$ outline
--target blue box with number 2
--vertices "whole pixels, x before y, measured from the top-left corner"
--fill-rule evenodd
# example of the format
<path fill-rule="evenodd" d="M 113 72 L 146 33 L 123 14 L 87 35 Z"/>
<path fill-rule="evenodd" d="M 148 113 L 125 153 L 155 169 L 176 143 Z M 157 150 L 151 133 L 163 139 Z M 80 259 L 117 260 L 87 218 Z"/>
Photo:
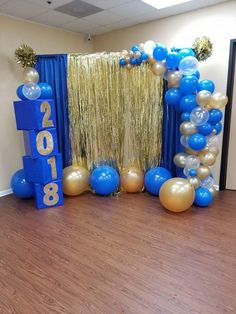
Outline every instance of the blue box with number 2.
<path fill-rule="evenodd" d="M 17 128 L 19 130 L 41 130 L 47 128 L 51 128 L 56 127 L 56 120 L 55 105 L 53 100 L 49 99 L 46 100 L 40 99 L 32 101 L 29 100 L 25 101 L 15 101 L 14 104 L 15 115 Z"/>

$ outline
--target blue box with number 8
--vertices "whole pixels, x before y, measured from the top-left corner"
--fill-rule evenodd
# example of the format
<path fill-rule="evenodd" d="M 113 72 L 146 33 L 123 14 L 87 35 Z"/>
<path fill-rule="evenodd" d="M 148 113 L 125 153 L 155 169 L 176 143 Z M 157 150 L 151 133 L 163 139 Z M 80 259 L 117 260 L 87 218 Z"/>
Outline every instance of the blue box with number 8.
<path fill-rule="evenodd" d="M 25 175 L 26 180 L 30 182 L 45 184 L 54 180 L 62 179 L 63 174 L 62 165 L 62 158 L 61 154 L 57 154 L 49 157 L 44 157 L 33 159 L 32 158 L 28 156 L 24 156 L 23 158 L 23 162 Z"/>
<path fill-rule="evenodd" d="M 51 182 L 44 185 L 38 183 L 34 183 L 35 196 L 36 206 L 39 209 L 57 206 L 62 205 L 64 204 L 63 195 L 62 184 L 62 180 L 57 180 Z"/>
<path fill-rule="evenodd" d="M 30 156 L 32 158 L 36 158 L 55 155 L 58 151 L 57 133 L 55 127 L 50 129 L 38 131 L 31 130 L 27 131 L 23 131 L 25 148 L 26 155 Z"/>
<path fill-rule="evenodd" d="M 14 104 L 15 115 L 17 128 L 19 130 L 41 130 L 47 128 L 51 128 L 56 127 L 56 119 L 55 106 L 54 101 L 50 99 L 46 100 L 39 99 L 33 101 L 27 100 L 29 101 L 15 101 Z"/>

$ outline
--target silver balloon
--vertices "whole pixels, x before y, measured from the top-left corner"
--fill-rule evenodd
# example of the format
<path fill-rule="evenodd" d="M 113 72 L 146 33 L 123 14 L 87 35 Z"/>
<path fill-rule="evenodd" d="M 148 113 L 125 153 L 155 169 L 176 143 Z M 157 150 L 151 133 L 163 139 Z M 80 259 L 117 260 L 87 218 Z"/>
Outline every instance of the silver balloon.
<path fill-rule="evenodd" d="M 186 162 L 186 167 L 190 169 L 195 169 L 199 168 L 200 165 L 200 161 L 198 157 L 194 155 L 189 155 L 186 159 L 185 164 Z"/>
<path fill-rule="evenodd" d="M 183 168 L 185 167 L 185 162 L 188 155 L 185 153 L 179 153 L 174 156 L 174 160 L 173 160 L 175 165 L 178 167 Z"/>
<path fill-rule="evenodd" d="M 186 148 L 190 147 L 188 145 L 188 136 L 186 136 L 182 135 L 180 138 L 180 142 L 182 145 L 183 146 Z"/>
<path fill-rule="evenodd" d="M 24 84 L 22 90 L 23 95 L 29 100 L 35 100 L 39 98 L 41 94 L 41 89 L 38 85 L 38 84 L 31 82 Z"/>
<path fill-rule="evenodd" d="M 189 177 L 188 180 L 191 185 L 196 189 L 200 187 L 201 186 L 201 182 L 199 178 L 197 177 Z"/>
<path fill-rule="evenodd" d="M 189 121 L 185 121 L 181 123 L 180 128 L 180 133 L 186 136 L 191 135 L 198 132 L 197 128 L 193 122 Z"/>
<path fill-rule="evenodd" d="M 39 80 L 39 74 L 36 69 L 32 68 L 33 67 L 28 67 L 24 69 L 23 74 L 23 79 L 24 83 L 33 82 L 33 83 L 37 83 Z"/>

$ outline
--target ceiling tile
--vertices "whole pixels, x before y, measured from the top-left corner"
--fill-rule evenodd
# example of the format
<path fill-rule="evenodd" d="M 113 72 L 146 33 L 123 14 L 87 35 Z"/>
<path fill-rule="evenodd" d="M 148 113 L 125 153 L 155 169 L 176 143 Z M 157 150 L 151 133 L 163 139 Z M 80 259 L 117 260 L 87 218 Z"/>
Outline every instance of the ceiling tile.
<path fill-rule="evenodd" d="M 109 29 L 103 26 L 99 26 L 97 27 L 92 29 L 88 29 L 87 34 L 90 34 L 92 36 L 98 35 L 106 33 L 110 31 Z"/>
<path fill-rule="evenodd" d="M 51 10 L 41 15 L 35 17 L 30 20 L 34 21 L 48 25 L 57 26 L 68 23 L 76 19 L 76 18 L 62 13 Z"/>
<path fill-rule="evenodd" d="M 135 25 L 137 24 L 134 18 L 127 18 L 122 20 L 121 20 L 115 23 L 113 23 L 106 25 L 106 29 L 107 28 L 111 31 L 118 29 L 124 28 Z"/>
<path fill-rule="evenodd" d="M 82 18 L 87 21 L 90 21 L 99 25 L 106 25 L 112 23 L 114 23 L 123 19 L 123 17 L 116 14 L 112 13 L 108 11 L 103 11 L 89 16 L 87 17 Z"/>
<path fill-rule="evenodd" d="M 107 9 L 122 5 L 122 4 L 127 3 L 133 1 L 131 0 L 83 0 L 83 1 L 94 5 L 104 9 Z"/>
<path fill-rule="evenodd" d="M 25 0 L 9 0 L 8 2 L 0 6 L 0 12 L 10 15 L 22 18 L 28 19 L 43 13 L 47 11 L 48 10 L 44 7 L 40 5 L 35 4 Z"/>
<path fill-rule="evenodd" d="M 89 22 L 83 19 L 75 19 L 75 20 L 69 23 L 64 24 L 63 27 L 64 28 L 68 30 L 74 31 L 77 32 L 84 32 L 88 33 L 88 30 L 92 29 L 96 29 L 94 28 L 99 27 L 99 25 Z"/>
<path fill-rule="evenodd" d="M 157 10 L 141 1 L 135 0 L 134 0 L 130 2 L 111 9 L 109 9 L 109 12 L 119 15 L 123 17 L 131 17 L 147 13 Z"/>
<path fill-rule="evenodd" d="M 47 0 L 27 0 L 29 1 L 36 4 L 39 4 L 49 9 L 53 9 L 66 4 L 73 1 L 74 0 L 51 0 L 52 2 L 53 3 L 49 4 L 48 5 Z"/>

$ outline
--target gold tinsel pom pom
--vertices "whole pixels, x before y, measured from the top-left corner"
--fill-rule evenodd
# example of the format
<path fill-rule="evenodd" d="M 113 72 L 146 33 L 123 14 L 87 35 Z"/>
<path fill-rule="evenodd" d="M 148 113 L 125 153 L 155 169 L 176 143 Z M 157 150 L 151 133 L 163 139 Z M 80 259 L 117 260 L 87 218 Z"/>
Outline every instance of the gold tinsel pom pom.
<path fill-rule="evenodd" d="M 16 61 L 17 63 L 22 65 L 23 68 L 29 67 L 33 67 L 35 65 L 36 61 L 36 54 L 34 50 L 29 46 L 25 44 L 22 44 L 20 47 L 15 50 L 15 55 Z"/>
<path fill-rule="evenodd" d="M 195 51 L 196 57 L 200 62 L 203 61 L 204 61 L 212 55 L 213 45 L 209 38 L 205 36 L 203 36 L 195 39 L 192 46 L 193 50 Z"/>

